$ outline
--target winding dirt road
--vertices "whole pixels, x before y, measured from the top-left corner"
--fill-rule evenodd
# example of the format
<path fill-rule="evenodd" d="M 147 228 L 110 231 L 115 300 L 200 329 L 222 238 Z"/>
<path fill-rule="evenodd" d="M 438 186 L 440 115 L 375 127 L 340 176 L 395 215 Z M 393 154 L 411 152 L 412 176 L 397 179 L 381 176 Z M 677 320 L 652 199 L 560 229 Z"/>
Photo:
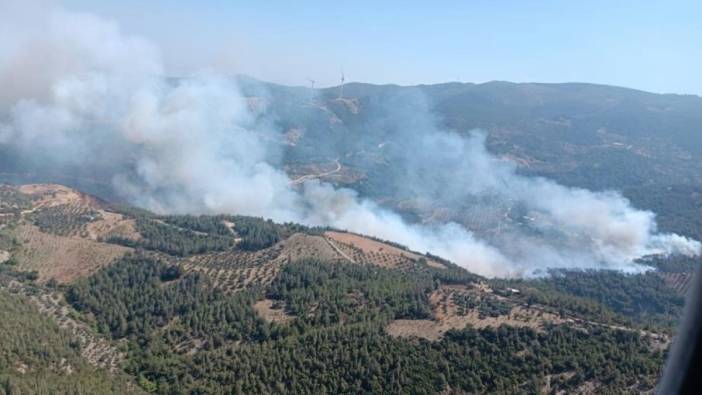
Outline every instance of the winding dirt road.
<path fill-rule="evenodd" d="M 296 185 L 300 184 L 309 179 L 319 178 L 331 175 L 339 172 L 341 169 L 340 159 L 336 158 L 334 161 L 336 164 L 336 168 L 329 171 L 316 174 L 310 174 L 299 177 L 291 181 L 291 185 Z"/>

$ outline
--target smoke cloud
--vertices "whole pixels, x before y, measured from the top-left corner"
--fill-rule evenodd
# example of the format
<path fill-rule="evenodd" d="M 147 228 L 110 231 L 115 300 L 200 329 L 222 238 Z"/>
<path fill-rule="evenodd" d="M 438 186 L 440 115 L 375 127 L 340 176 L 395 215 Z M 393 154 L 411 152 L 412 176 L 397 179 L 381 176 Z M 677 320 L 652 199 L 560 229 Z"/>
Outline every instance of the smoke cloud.
<path fill-rule="evenodd" d="M 387 239 L 449 259 L 474 272 L 489 276 L 521 276 L 537 274 L 548 268 L 610 268 L 631 271 L 646 270 L 634 260 L 650 254 L 700 254 L 700 243 L 675 234 L 658 234 L 654 213 L 634 209 L 628 200 L 616 192 L 595 192 L 562 186 L 548 179 L 519 176 L 514 165 L 487 152 L 484 133 L 475 130 L 467 137 L 440 129 L 420 96 L 411 96 L 410 105 L 388 105 L 388 115 L 368 127 L 381 128 L 396 141 L 382 150 L 401 172 L 391 182 L 400 193 L 471 212 L 504 212 L 497 231 L 480 237 L 467 229 L 471 218 L 461 221 L 427 221 L 409 224 L 398 214 L 353 191 L 313 179 L 295 187 L 282 168 L 282 134 L 262 105 L 253 106 L 240 92 L 234 80 L 205 73 L 178 79 L 165 78 L 159 50 L 144 40 L 124 34 L 116 24 L 96 16 L 43 7 L 30 10 L 16 6 L 0 12 L 0 37 L 13 37 L 0 42 L 0 143 L 35 161 L 39 157 L 57 165 L 97 166 L 111 169 L 111 183 L 134 204 L 164 213 L 236 213 L 315 225 L 327 225 Z"/>

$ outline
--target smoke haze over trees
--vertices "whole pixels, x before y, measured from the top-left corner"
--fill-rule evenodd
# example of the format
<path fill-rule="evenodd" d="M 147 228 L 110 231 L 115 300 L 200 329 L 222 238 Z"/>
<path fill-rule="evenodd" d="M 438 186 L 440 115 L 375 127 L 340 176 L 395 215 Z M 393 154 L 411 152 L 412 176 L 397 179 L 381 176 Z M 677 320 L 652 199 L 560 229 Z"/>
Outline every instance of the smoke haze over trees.
<path fill-rule="evenodd" d="M 0 41 L 0 143 L 28 163 L 44 163 L 54 167 L 100 168 L 114 188 L 128 201 L 160 213 L 236 213 L 320 226 L 331 226 L 395 241 L 416 250 L 440 255 L 474 272 L 489 276 L 516 276 L 534 274 L 549 268 L 604 268 L 637 271 L 646 269 L 634 261 L 649 254 L 700 254 L 700 243 L 677 234 L 659 233 L 653 212 L 635 209 L 619 192 L 598 192 L 566 187 L 553 181 L 518 174 L 513 164 L 491 154 L 485 147 L 485 132 L 473 131 L 468 137 L 442 129 L 420 91 L 387 97 L 376 120 L 367 127 L 382 130 L 395 144 L 387 145 L 386 156 L 396 170 L 386 183 L 401 193 L 458 207 L 472 200 L 481 211 L 504 206 L 515 207 L 527 217 L 536 219 L 527 226 L 507 225 L 488 240 L 453 222 L 420 223 L 407 221 L 402 216 L 353 190 L 314 179 L 295 186 L 283 169 L 284 131 L 266 109 L 267 90 L 261 85 L 258 100 L 244 97 L 235 79 L 205 72 L 182 78 L 167 78 L 157 47 L 139 38 L 123 33 L 117 25 L 98 16 L 31 6 L 2 12 L 0 34 L 13 37 L 13 42 Z M 348 149 L 320 141 L 319 150 L 339 157 Z M 363 136 L 356 136 L 359 146 L 364 146 Z"/>

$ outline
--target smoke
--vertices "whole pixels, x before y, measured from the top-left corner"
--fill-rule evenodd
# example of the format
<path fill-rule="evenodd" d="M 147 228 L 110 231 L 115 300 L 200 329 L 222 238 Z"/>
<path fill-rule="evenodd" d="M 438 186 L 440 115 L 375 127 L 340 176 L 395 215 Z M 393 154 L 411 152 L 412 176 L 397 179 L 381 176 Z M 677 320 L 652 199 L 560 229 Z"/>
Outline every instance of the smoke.
<path fill-rule="evenodd" d="M 497 233 L 480 239 L 462 223 L 447 221 L 406 222 L 400 215 L 351 190 L 312 179 L 295 188 L 282 168 L 283 148 L 281 132 L 265 107 L 245 99 L 233 79 L 205 73 L 178 79 L 166 79 L 158 50 L 142 39 L 124 34 L 117 25 L 93 15 L 70 12 L 48 6 L 18 12 L 10 7 L 0 17 L 3 35 L 14 39 L 0 41 L 0 142 L 29 160 L 45 160 L 53 166 L 75 166 L 108 169 L 113 186 L 134 204 L 164 213 L 237 213 L 316 225 L 327 225 L 387 239 L 450 259 L 474 272 L 489 276 L 528 276 L 552 267 L 609 268 L 633 271 L 646 269 L 633 261 L 650 253 L 699 255 L 701 243 L 673 234 L 658 234 L 654 213 L 634 209 L 629 201 L 616 192 L 595 192 L 565 187 L 545 179 L 519 176 L 512 164 L 490 154 L 485 147 L 485 134 L 476 131 L 467 137 L 438 129 L 429 109 L 418 95 L 385 102 L 387 112 L 368 128 L 382 129 L 394 142 L 383 151 L 397 173 L 389 182 L 402 194 L 469 210 L 472 201 L 483 211 L 508 209 Z"/>

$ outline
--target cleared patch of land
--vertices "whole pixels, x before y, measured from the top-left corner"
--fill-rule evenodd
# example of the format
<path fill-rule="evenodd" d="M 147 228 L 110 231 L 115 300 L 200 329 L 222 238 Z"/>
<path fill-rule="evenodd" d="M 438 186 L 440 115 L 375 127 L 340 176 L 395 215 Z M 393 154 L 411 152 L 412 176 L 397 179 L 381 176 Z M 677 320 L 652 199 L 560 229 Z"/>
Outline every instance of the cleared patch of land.
<path fill-rule="evenodd" d="M 109 211 L 107 206 L 97 199 L 91 196 L 61 185 L 49 184 L 31 184 L 17 187 L 15 191 L 31 199 L 31 207 L 22 211 L 23 216 L 35 222 L 43 231 L 61 236 L 68 236 L 86 238 L 94 240 L 103 240 L 116 235 L 122 239 L 137 240 L 141 237 L 136 230 L 135 221 L 115 212 Z"/>
<path fill-rule="evenodd" d="M 391 268 L 396 268 L 408 265 L 412 265 L 421 261 L 429 266 L 437 268 L 446 268 L 441 263 L 428 259 L 420 255 L 400 248 L 395 246 L 352 233 L 332 231 L 327 231 L 324 234 L 328 241 L 346 257 L 353 262 L 361 264 L 371 264 L 382 267 Z"/>
<path fill-rule="evenodd" d="M 32 199 L 34 208 L 56 206 L 70 204 L 76 204 L 89 207 L 98 208 L 101 206 L 100 202 L 95 198 L 89 195 L 84 194 L 66 186 L 54 184 L 29 184 L 22 185 L 17 188 L 20 193 L 27 195 Z"/>
<path fill-rule="evenodd" d="M 397 337 L 411 337 L 422 338 L 432 341 L 438 341 L 448 330 L 470 327 L 478 329 L 489 327 L 495 328 L 504 325 L 515 327 L 526 327 L 541 332 L 551 325 L 570 324 L 587 333 L 591 327 L 604 327 L 615 330 L 634 331 L 651 340 L 652 350 L 664 350 L 670 345 L 670 335 L 637 329 L 585 320 L 577 317 L 563 316 L 549 308 L 538 304 L 530 305 L 496 294 L 482 282 L 468 285 L 444 285 L 430 294 L 429 299 L 432 306 L 433 319 L 410 320 L 404 319 L 391 321 L 385 328 L 389 335 Z"/>
<path fill-rule="evenodd" d="M 474 328 L 497 327 L 504 325 L 516 327 L 527 327 L 541 331 L 546 324 L 562 324 L 570 321 L 555 314 L 532 308 L 519 306 L 513 308 L 509 314 L 494 317 L 490 316 L 482 317 L 477 310 L 471 310 L 466 315 L 460 316 L 455 315 L 433 320 L 394 320 L 386 327 L 386 331 L 389 335 L 399 337 L 416 337 L 434 341 L 439 339 L 448 331 L 452 329 L 462 329 L 470 326 Z"/>
<path fill-rule="evenodd" d="M 21 243 L 21 247 L 16 254 L 19 269 L 26 271 L 38 271 L 38 282 L 43 283 L 53 278 L 60 283 L 68 283 L 82 277 L 87 276 L 107 265 L 131 251 L 131 248 L 98 242 L 86 239 L 58 236 L 42 232 L 34 225 L 19 225 L 15 231 L 16 238 Z"/>
<path fill-rule="evenodd" d="M 252 284 L 266 285 L 273 281 L 281 265 L 297 260 L 311 258 L 331 261 L 342 260 L 341 256 L 331 247 L 323 237 L 297 233 L 284 240 L 268 248 L 257 251 L 244 251 L 238 250 L 196 255 L 183 260 L 181 264 L 186 271 L 195 271 L 208 275 L 213 281 L 215 286 L 227 292 L 234 292 L 242 290 Z"/>
<path fill-rule="evenodd" d="M 127 218 L 119 214 L 103 210 L 99 210 L 101 218 L 86 225 L 88 237 L 93 240 L 103 240 L 115 236 L 125 239 L 137 241 L 142 236 L 137 232 L 135 220 Z"/>
<path fill-rule="evenodd" d="M 31 199 L 26 195 L 18 191 L 16 187 L 9 185 L 0 184 L 0 216 L 12 216 L 21 212 L 21 211 L 31 207 Z"/>
<path fill-rule="evenodd" d="M 287 257 L 282 254 L 285 245 L 281 242 L 273 246 L 259 251 L 242 251 L 238 250 L 196 255 L 183 260 L 181 264 L 185 271 L 195 271 L 206 275 L 211 278 L 215 286 L 226 292 L 234 292 L 242 290 L 252 284 L 266 285 L 272 282 L 281 264 L 287 261 Z"/>
<path fill-rule="evenodd" d="M 433 309 L 433 319 L 417 320 L 394 320 L 385 328 L 389 335 L 399 337 L 418 337 L 434 341 L 440 339 L 444 333 L 452 329 L 462 329 L 469 326 L 474 328 L 497 327 L 504 325 L 516 327 L 527 327 L 538 330 L 549 324 L 561 324 L 569 321 L 556 314 L 533 306 L 514 305 L 508 302 L 503 298 L 493 294 L 489 288 L 477 285 L 454 285 L 442 286 L 430 294 L 429 299 Z"/>
<path fill-rule="evenodd" d="M 291 321 L 296 317 L 290 315 L 286 313 L 284 308 L 283 308 L 275 304 L 280 303 L 270 299 L 264 299 L 255 303 L 253 307 L 256 312 L 265 320 L 272 323 L 285 323 Z"/>
<path fill-rule="evenodd" d="M 285 256 L 291 261 L 310 258 L 314 258 L 327 261 L 335 261 L 343 258 L 323 237 L 296 233 L 291 236 L 282 242 L 283 248 L 281 254 Z"/>

